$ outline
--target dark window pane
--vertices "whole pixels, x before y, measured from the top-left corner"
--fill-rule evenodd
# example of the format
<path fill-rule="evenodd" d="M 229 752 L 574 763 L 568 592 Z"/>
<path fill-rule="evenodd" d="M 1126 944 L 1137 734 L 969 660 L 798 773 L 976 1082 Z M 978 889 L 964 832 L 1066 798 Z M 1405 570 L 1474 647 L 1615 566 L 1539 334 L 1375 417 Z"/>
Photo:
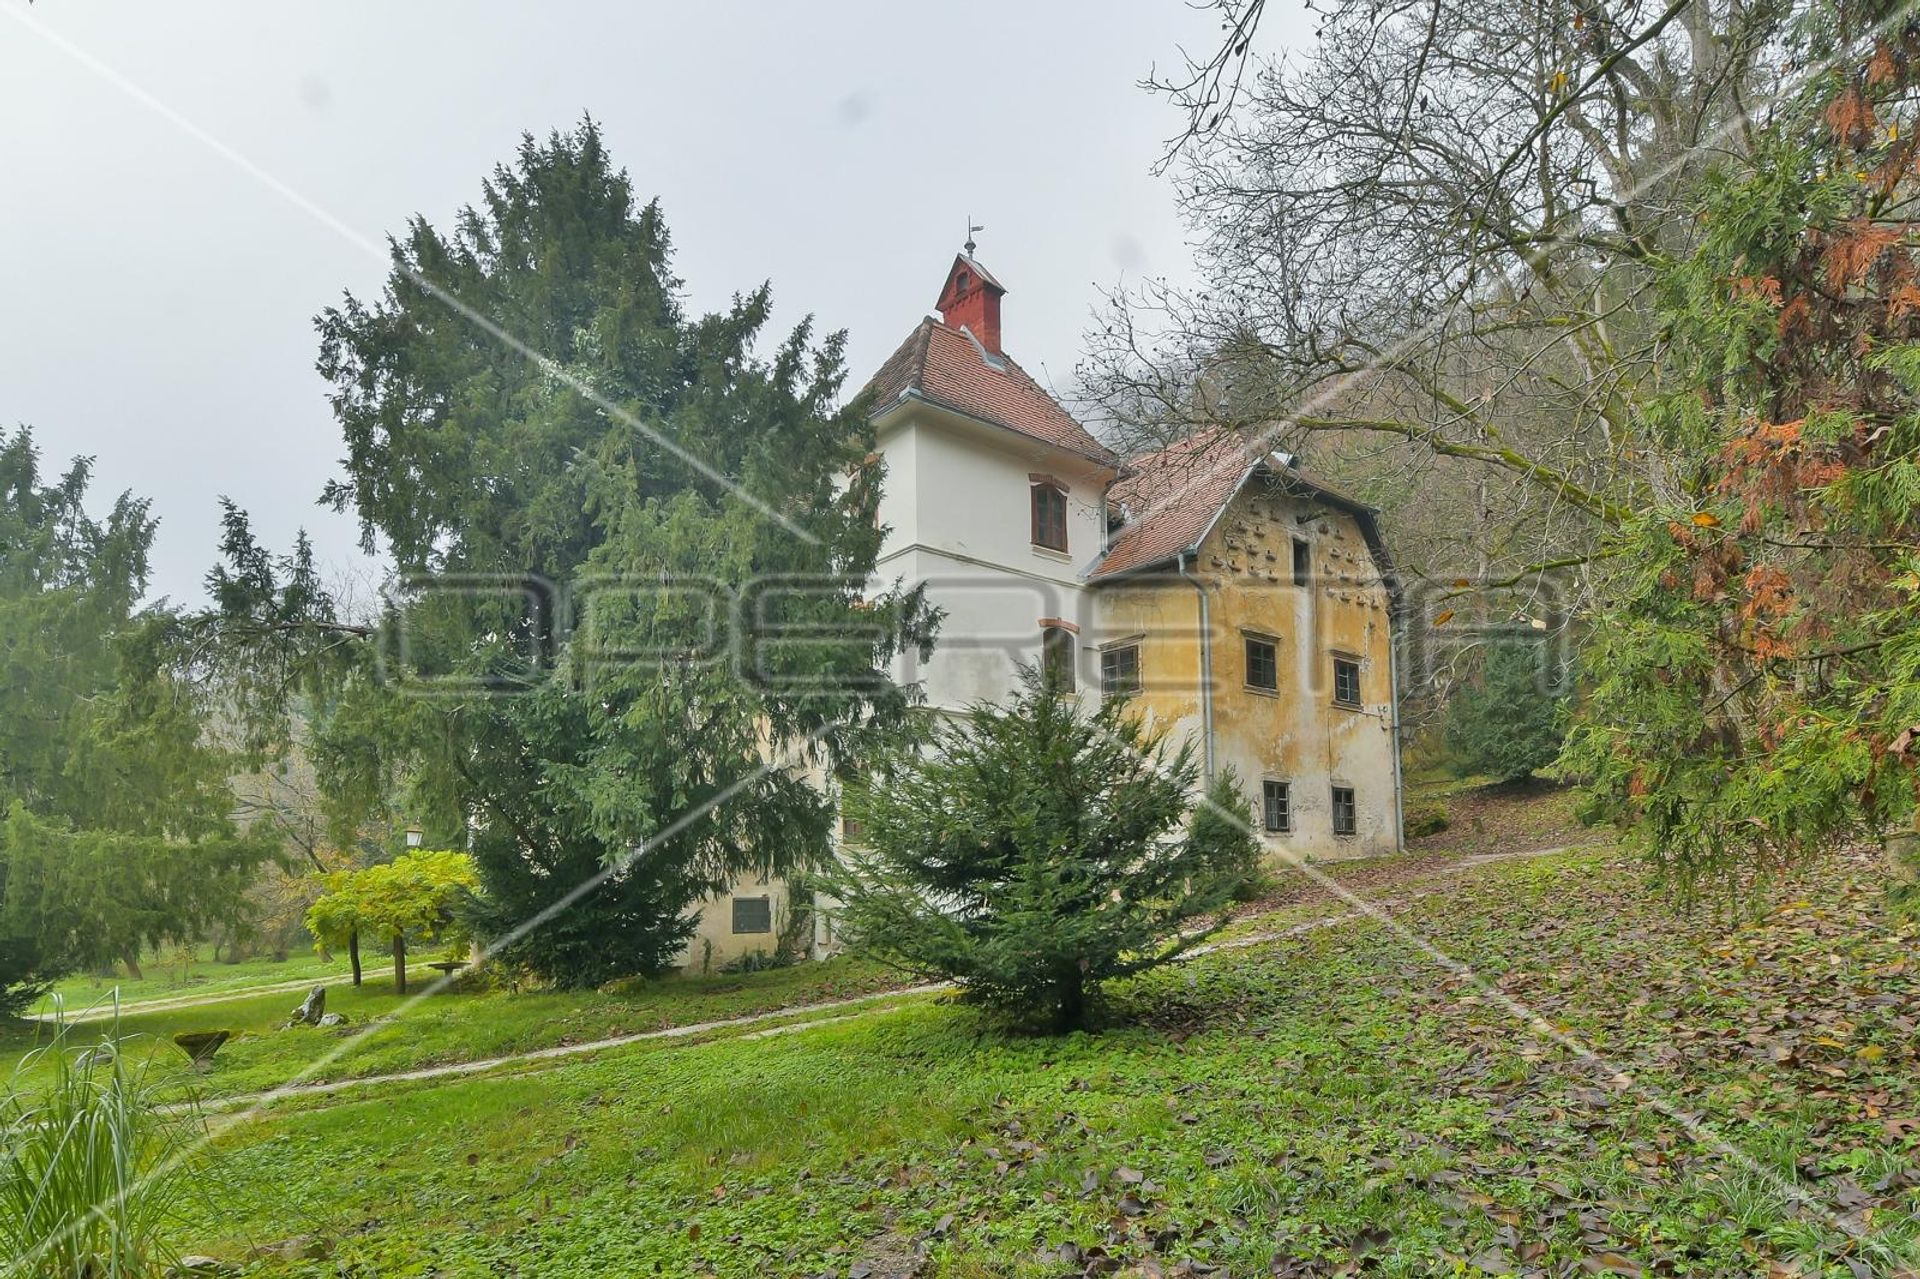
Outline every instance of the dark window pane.
<path fill-rule="evenodd" d="M 1332 787 L 1332 814 L 1333 832 L 1337 835 L 1354 835 L 1357 830 L 1357 817 L 1354 789 L 1345 787 Z"/>
<path fill-rule="evenodd" d="M 1043 671 L 1055 691 L 1069 693 L 1075 691 L 1074 650 L 1074 635 L 1063 627 L 1048 627 L 1043 632 Z"/>
<path fill-rule="evenodd" d="M 1139 692 L 1139 645 L 1126 645 L 1104 650 L 1101 654 L 1102 693 L 1107 696 L 1127 696 Z"/>
<path fill-rule="evenodd" d="M 1290 830 L 1290 800 L 1289 783 L 1266 779 L 1263 783 L 1263 816 L 1265 829 L 1270 832 L 1285 832 Z"/>
<path fill-rule="evenodd" d="M 771 898 L 763 896 L 755 898 L 733 897 L 732 902 L 732 931 L 737 934 L 771 933 L 772 929 Z"/>
<path fill-rule="evenodd" d="M 1311 559 L 1309 543 L 1303 539 L 1295 538 L 1292 544 L 1292 570 L 1293 580 L 1296 585 L 1305 586 L 1309 585 L 1311 573 Z"/>
<path fill-rule="evenodd" d="M 1050 484 L 1037 484 L 1031 488 L 1032 506 L 1032 540 L 1034 544 L 1063 552 L 1068 549 L 1066 495 Z"/>
<path fill-rule="evenodd" d="M 1360 670 L 1358 662 L 1352 660 L 1336 658 L 1334 662 L 1334 684 L 1333 695 L 1336 702 L 1346 705 L 1359 705 L 1361 700 L 1360 683 Z"/>
<path fill-rule="evenodd" d="M 1277 689 L 1277 661 L 1275 645 L 1271 641 L 1247 637 L 1245 641 L 1246 667 L 1246 681 L 1249 686 L 1264 689 Z"/>

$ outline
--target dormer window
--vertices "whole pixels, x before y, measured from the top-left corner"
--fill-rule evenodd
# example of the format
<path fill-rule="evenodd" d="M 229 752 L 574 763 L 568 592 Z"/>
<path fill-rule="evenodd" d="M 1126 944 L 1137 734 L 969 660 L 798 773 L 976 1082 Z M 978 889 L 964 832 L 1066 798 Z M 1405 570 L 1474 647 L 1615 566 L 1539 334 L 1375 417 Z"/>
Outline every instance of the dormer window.
<path fill-rule="evenodd" d="M 1068 552 L 1067 509 L 1066 489 L 1051 479 L 1036 479 L 1030 488 L 1031 506 L 1031 542 L 1037 547 L 1060 552 Z"/>

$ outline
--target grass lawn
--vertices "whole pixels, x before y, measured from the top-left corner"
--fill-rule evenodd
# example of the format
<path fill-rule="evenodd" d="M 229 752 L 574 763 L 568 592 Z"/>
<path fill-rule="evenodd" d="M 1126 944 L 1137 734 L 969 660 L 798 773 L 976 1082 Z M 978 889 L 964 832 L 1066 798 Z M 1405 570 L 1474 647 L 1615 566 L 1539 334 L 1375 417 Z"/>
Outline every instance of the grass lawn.
<path fill-rule="evenodd" d="M 672 977 L 606 991 L 464 993 L 457 988 L 421 996 L 431 972 L 423 970 L 406 998 L 393 993 L 390 971 L 368 976 L 360 989 L 343 980 L 328 986 L 327 1008 L 350 1019 L 344 1028 L 282 1028 L 304 994 L 284 991 L 201 1006 L 130 1013 L 120 1021 L 120 1035 L 133 1037 L 122 1050 L 172 1063 L 185 1063 L 171 1038 L 180 1032 L 227 1029 L 236 1036 L 218 1054 L 211 1072 L 180 1081 L 207 1098 L 270 1090 L 289 1082 L 331 1054 L 333 1059 L 304 1077 L 309 1083 L 354 1078 L 487 1058 L 850 997 L 905 985 L 905 979 L 888 969 L 850 957 L 745 976 Z M 49 1033 L 45 1026 L 15 1025 L 0 1031 L 0 1072 L 11 1066 Z M 75 1043 L 88 1043 L 108 1032 L 105 1022 L 75 1027 Z"/>
<path fill-rule="evenodd" d="M 347 979 L 351 969 L 344 953 L 327 960 L 314 953 L 293 953 L 284 962 L 262 957 L 231 964 L 211 959 L 209 947 L 201 946 L 190 954 L 183 949 L 144 961 L 141 979 L 118 975 L 84 974 L 62 979 L 32 1011 L 51 1012 L 53 995 L 58 995 L 70 1011 L 110 1003 L 116 988 L 122 1002 L 195 997 L 236 989 L 294 981 L 334 981 Z M 369 965 L 377 968 L 381 956 L 373 955 Z"/>
<path fill-rule="evenodd" d="M 1579 792 L 1539 778 L 1515 783 L 1488 783 L 1477 780 L 1409 788 L 1406 803 L 1409 814 L 1437 808 L 1445 812 L 1449 824 L 1444 831 L 1409 840 L 1413 851 L 1478 851 L 1493 848 L 1540 848 L 1593 842 L 1596 833 L 1578 822 Z"/>
<path fill-rule="evenodd" d="M 232 1259 L 299 1234 L 324 1239 L 325 1259 L 251 1261 L 258 1275 L 815 1275 L 1063 1276 L 1089 1274 L 1476 1274 L 1899 1275 L 1920 1207 L 1920 928 L 1884 915 L 1873 864 L 1839 857 L 1774 890 L 1749 918 L 1674 912 L 1644 887 L 1634 866 L 1591 851 L 1485 865 L 1447 879 L 1445 891 L 1405 901 L 1394 917 L 1475 971 L 1477 981 L 1368 918 L 1196 959 L 1118 990 L 1112 1030 L 1058 1040 L 1007 1038 L 967 1007 L 925 1002 L 779 1038 L 634 1047 L 527 1075 L 408 1086 L 294 1109 L 225 1131 L 182 1244 Z M 475 1034 L 515 1005 L 469 1003 Z M 1508 1000 L 1539 1016 L 1540 1034 L 1513 1017 Z"/>
<path fill-rule="evenodd" d="M 305 977 L 328 984 L 328 1010 L 349 1017 L 345 1029 L 281 1029 L 304 990 L 241 995 L 201 1006 L 135 1009 L 120 1020 L 133 1052 L 171 1064 L 181 1058 L 171 1039 L 181 1032 L 226 1029 L 235 1033 L 209 1074 L 181 1082 L 209 1099 L 265 1091 L 293 1081 L 327 1082 L 471 1061 L 879 992 L 906 984 L 907 979 L 884 968 L 848 958 L 752 975 L 675 978 L 599 992 L 450 992 L 419 996 L 434 974 L 416 963 L 412 996 L 395 997 L 385 956 L 369 955 L 364 986 L 352 988 L 345 972 L 309 964 Z M 1325 863 L 1316 871 L 1370 897 L 1388 898 L 1437 890 L 1464 860 L 1462 850 L 1455 848 L 1396 857 Z M 1346 908 L 1321 880 L 1282 867 L 1268 893 L 1222 934 L 1223 940 L 1282 928 Z M 49 1033 L 43 1026 L 0 1024 L 0 1073 L 11 1066 Z M 97 1021 L 76 1030 L 79 1043 L 105 1034 L 107 1025 Z M 189 997 L 206 998 L 234 986 L 191 987 Z M 300 973 L 289 960 L 278 979 Z"/>

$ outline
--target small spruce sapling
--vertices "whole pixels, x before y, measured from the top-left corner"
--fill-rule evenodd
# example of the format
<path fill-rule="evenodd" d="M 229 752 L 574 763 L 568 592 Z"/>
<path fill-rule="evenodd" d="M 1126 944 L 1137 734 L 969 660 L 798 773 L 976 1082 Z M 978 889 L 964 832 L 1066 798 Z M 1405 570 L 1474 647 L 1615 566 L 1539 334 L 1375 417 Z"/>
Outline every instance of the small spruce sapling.
<path fill-rule="evenodd" d="M 951 978 L 975 1001 L 1062 1032 L 1087 1025 L 1100 984 L 1170 962 L 1215 929 L 1238 888 L 1258 871 L 1250 808 L 1230 774 L 1218 778 L 1197 808 L 1193 799 L 1200 773 L 1190 742 L 1175 746 L 1115 698 L 1091 713 L 1029 668 L 1017 694 L 1005 704 L 982 704 L 957 721 L 936 727 L 929 751 L 903 751 L 847 797 L 851 816 L 864 823 L 864 844 L 822 877 L 822 887 L 839 901 L 839 926 L 852 945 L 912 971 Z"/>

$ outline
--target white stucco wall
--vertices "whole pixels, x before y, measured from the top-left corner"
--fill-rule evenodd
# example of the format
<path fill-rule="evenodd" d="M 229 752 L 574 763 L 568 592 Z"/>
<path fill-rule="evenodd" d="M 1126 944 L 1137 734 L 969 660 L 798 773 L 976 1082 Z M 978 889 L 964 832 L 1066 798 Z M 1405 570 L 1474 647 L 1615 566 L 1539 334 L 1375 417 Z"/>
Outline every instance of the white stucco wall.
<path fill-rule="evenodd" d="M 945 611 L 934 655 L 924 666 L 911 654 L 896 664 L 895 678 L 922 686 L 928 705 L 947 711 L 1005 697 L 1014 685 L 1016 664 L 1040 657 L 1042 620 L 1059 619 L 1079 628 L 1077 673 L 1083 688 L 1098 675 L 1088 661 L 1093 602 L 1081 576 L 1102 550 L 1105 487 L 1113 472 L 1062 450 L 922 404 L 907 404 L 884 421 L 879 444 L 888 476 L 880 517 L 890 529 L 874 574 L 877 584 L 926 583 L 929 602 Z M 1031 490 L 1035 473 L 1051 476 L 1067 488 L 1068 551 L 1063 554 L 1031 543 Z"/>

